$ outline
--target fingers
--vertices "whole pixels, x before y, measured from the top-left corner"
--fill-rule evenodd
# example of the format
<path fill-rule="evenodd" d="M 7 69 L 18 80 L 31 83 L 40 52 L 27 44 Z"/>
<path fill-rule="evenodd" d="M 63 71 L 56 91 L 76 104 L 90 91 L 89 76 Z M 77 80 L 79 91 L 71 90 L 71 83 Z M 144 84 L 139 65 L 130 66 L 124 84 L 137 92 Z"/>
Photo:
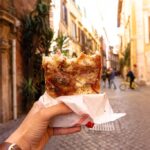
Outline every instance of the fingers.
<path fill-rule="evenodd" d="M 78 126 L 78 127 L 62 128 L 53 128 L 53 135 L 63 135 L 75 133 L 80 131 L 81 129 L 82 128 Z"/>
<path fill-rule="evenodd" d="M 45 108 L 44 112 L 47 118 L 49 119 L 55 116 L 65 114 L 71 113 L 72 111 L 70 108 L 63 103 L 62 103 L 49 107 Z"/>

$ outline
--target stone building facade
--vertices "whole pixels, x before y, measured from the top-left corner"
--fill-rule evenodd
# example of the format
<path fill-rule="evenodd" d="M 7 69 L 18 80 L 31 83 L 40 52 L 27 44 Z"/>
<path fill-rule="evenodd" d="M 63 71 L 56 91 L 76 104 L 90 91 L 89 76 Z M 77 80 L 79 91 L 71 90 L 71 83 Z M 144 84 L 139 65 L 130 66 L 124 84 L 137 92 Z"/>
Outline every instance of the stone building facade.
<path fill-rule="evenodd" d="M 118 27 L 120 27 L 123 29 L 121 35 L 122 40 L 121 53 L 122 53 L 122 55 L 130 42 L 130 55 L 131 69 L 135 71 L 136 76 L 139 82 L 150 84 L 150 35 L 150 0 L 137 0 L 139 1 L 131 0 L 119 0 L 118 7 Z"/>
<path fill-rule="evenodd" d="M 20 41 L 21 35 L 20 31 L 21 27 L 21 21 L 20 21 L 22 17 L 34 9 L 36 5 L 36 0 L 31 0 L 33 1 L 27 0 L 0 0 L 0 122 L 5 122 L 13 118 L 16 119 L 19 114 L 22 113 L 21 104 L 22 106 L 22 102 L 21 87 L 20 89 L 24 76 L 22 55 Z"/>
<path fill-rule="evenodd" d="M 54 32 L 56 35 L 60 32 L 69 37 L 69 47 L 68 45 L 70 55 L 72 55 L 74 52 L 77 55 L 81 53 L 81 51 L 87 52 L 98 50 L 100 51 L 100 37 L 97 36 L 96 31 L 97 30 L 93 29 L 89 21 L 87 26 L 85 23 L 86 17 L 85 18 L 78 4 L 73 0 L 52 0 L 52 7 L 53 15 L 50 17 L 53 17 L 51 27 L 54 27 Z M 89 26 L 90 26 L 90 28 L 88 27 Z"/>

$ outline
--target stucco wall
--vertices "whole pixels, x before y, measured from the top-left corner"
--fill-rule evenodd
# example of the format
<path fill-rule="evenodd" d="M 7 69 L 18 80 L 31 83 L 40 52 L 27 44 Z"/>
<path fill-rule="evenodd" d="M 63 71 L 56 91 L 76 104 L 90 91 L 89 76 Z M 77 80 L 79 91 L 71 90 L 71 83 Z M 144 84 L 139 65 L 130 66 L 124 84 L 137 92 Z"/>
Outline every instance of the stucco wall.
<path fill-rule="evenodd" d="M 36 4 L 37 0 L 10 0 L 12 1 L 8 0 L 0 0 L 0 8 L 1 8 L 8 11 L 9 12 L 15 14 L 16 17 L 20 18 L 28 13 L 34 9 Z"/>
<path fill-rule="evenodd" d="M 13 4 L 16 10 L 16 13 L 17 17 L 21 18 L 23 16 L 30 12 L 35 8 L 37 0 L 12 0 L 14 1 Z"/>

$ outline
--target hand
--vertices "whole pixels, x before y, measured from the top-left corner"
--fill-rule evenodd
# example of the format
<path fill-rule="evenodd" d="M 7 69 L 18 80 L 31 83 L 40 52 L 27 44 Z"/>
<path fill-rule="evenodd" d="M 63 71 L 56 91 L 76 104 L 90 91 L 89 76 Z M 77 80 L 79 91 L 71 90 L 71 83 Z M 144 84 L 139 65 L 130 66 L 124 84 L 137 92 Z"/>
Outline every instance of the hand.
<path fill-rule="evenodd" d="M 18 128 L 6 141 L 7 142 L 11 143 L 15 143 L 23 150 L 42 150 L 47 142 L 51 136 L 56 135 L 60 135 L 74 133 L 80 131 L 80 127 L 62 128 L 50 128 L 49 126 L 50 120 L 54 117 L 58 115 L 70 113 L 71 111 L 66 105 L 62 103 L 46 108 L 40 102 L 36 102 L 30 111 L 27 116 Z"/>

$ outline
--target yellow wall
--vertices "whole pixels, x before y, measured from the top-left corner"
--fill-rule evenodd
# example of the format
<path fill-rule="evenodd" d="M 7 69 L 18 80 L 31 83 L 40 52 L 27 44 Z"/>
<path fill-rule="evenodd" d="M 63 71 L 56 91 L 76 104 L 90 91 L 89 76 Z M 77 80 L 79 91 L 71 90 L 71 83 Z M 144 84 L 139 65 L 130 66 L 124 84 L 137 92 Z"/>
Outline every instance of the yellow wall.
<path fill-rule="evenodd" d="M 145 42 L 144 46 L 145 52 L 145 58 L 146 70 L 147 76 L 147 80 L 150 84 L 150 40 L 149 42 Z M 144 10 L 143 8 L 144 14 L 145 16 L 143 17 L 147 17 L 145 18 L 143 18 L 146 19 L 148 16 L 150 16 L 150 0 L 143 0 L 143 6 Z M 147 37 L 148 35 L 148 30 L 145 29 L 145 37 L 147 33 Z M 145 20 L 143 21 L 145 22 L 143 23 L 147 24 L 146 23 Z M 146 25 L 144 26 L 146 27 L 145 28 L 149 26 Z"/>
<path fill-rule="evenodd" d="M 147 6 L 150 5 L 150 0 L 143 0 L 143 5 Z"/>
<path fill-rule="evenodd" d="M 130 65 L 131 69 L 133 69 L 133 65 L 136 64 L 137 61 L 136 56 L 137 58 L 136 53 L 136 48 L 137 50 L 136 43 L 136 20 L 135 9 L 135 5 L 134 0 L 132 0 L 131 10 L 131 14 L 130 21 L 131 22 L 130 27 L 130 32 L 131 36 L 130 41 L 131 39 L 130 43 L 131 41 L 131 54 L 130 52 L 131 60 L 131 67 Z"/>

